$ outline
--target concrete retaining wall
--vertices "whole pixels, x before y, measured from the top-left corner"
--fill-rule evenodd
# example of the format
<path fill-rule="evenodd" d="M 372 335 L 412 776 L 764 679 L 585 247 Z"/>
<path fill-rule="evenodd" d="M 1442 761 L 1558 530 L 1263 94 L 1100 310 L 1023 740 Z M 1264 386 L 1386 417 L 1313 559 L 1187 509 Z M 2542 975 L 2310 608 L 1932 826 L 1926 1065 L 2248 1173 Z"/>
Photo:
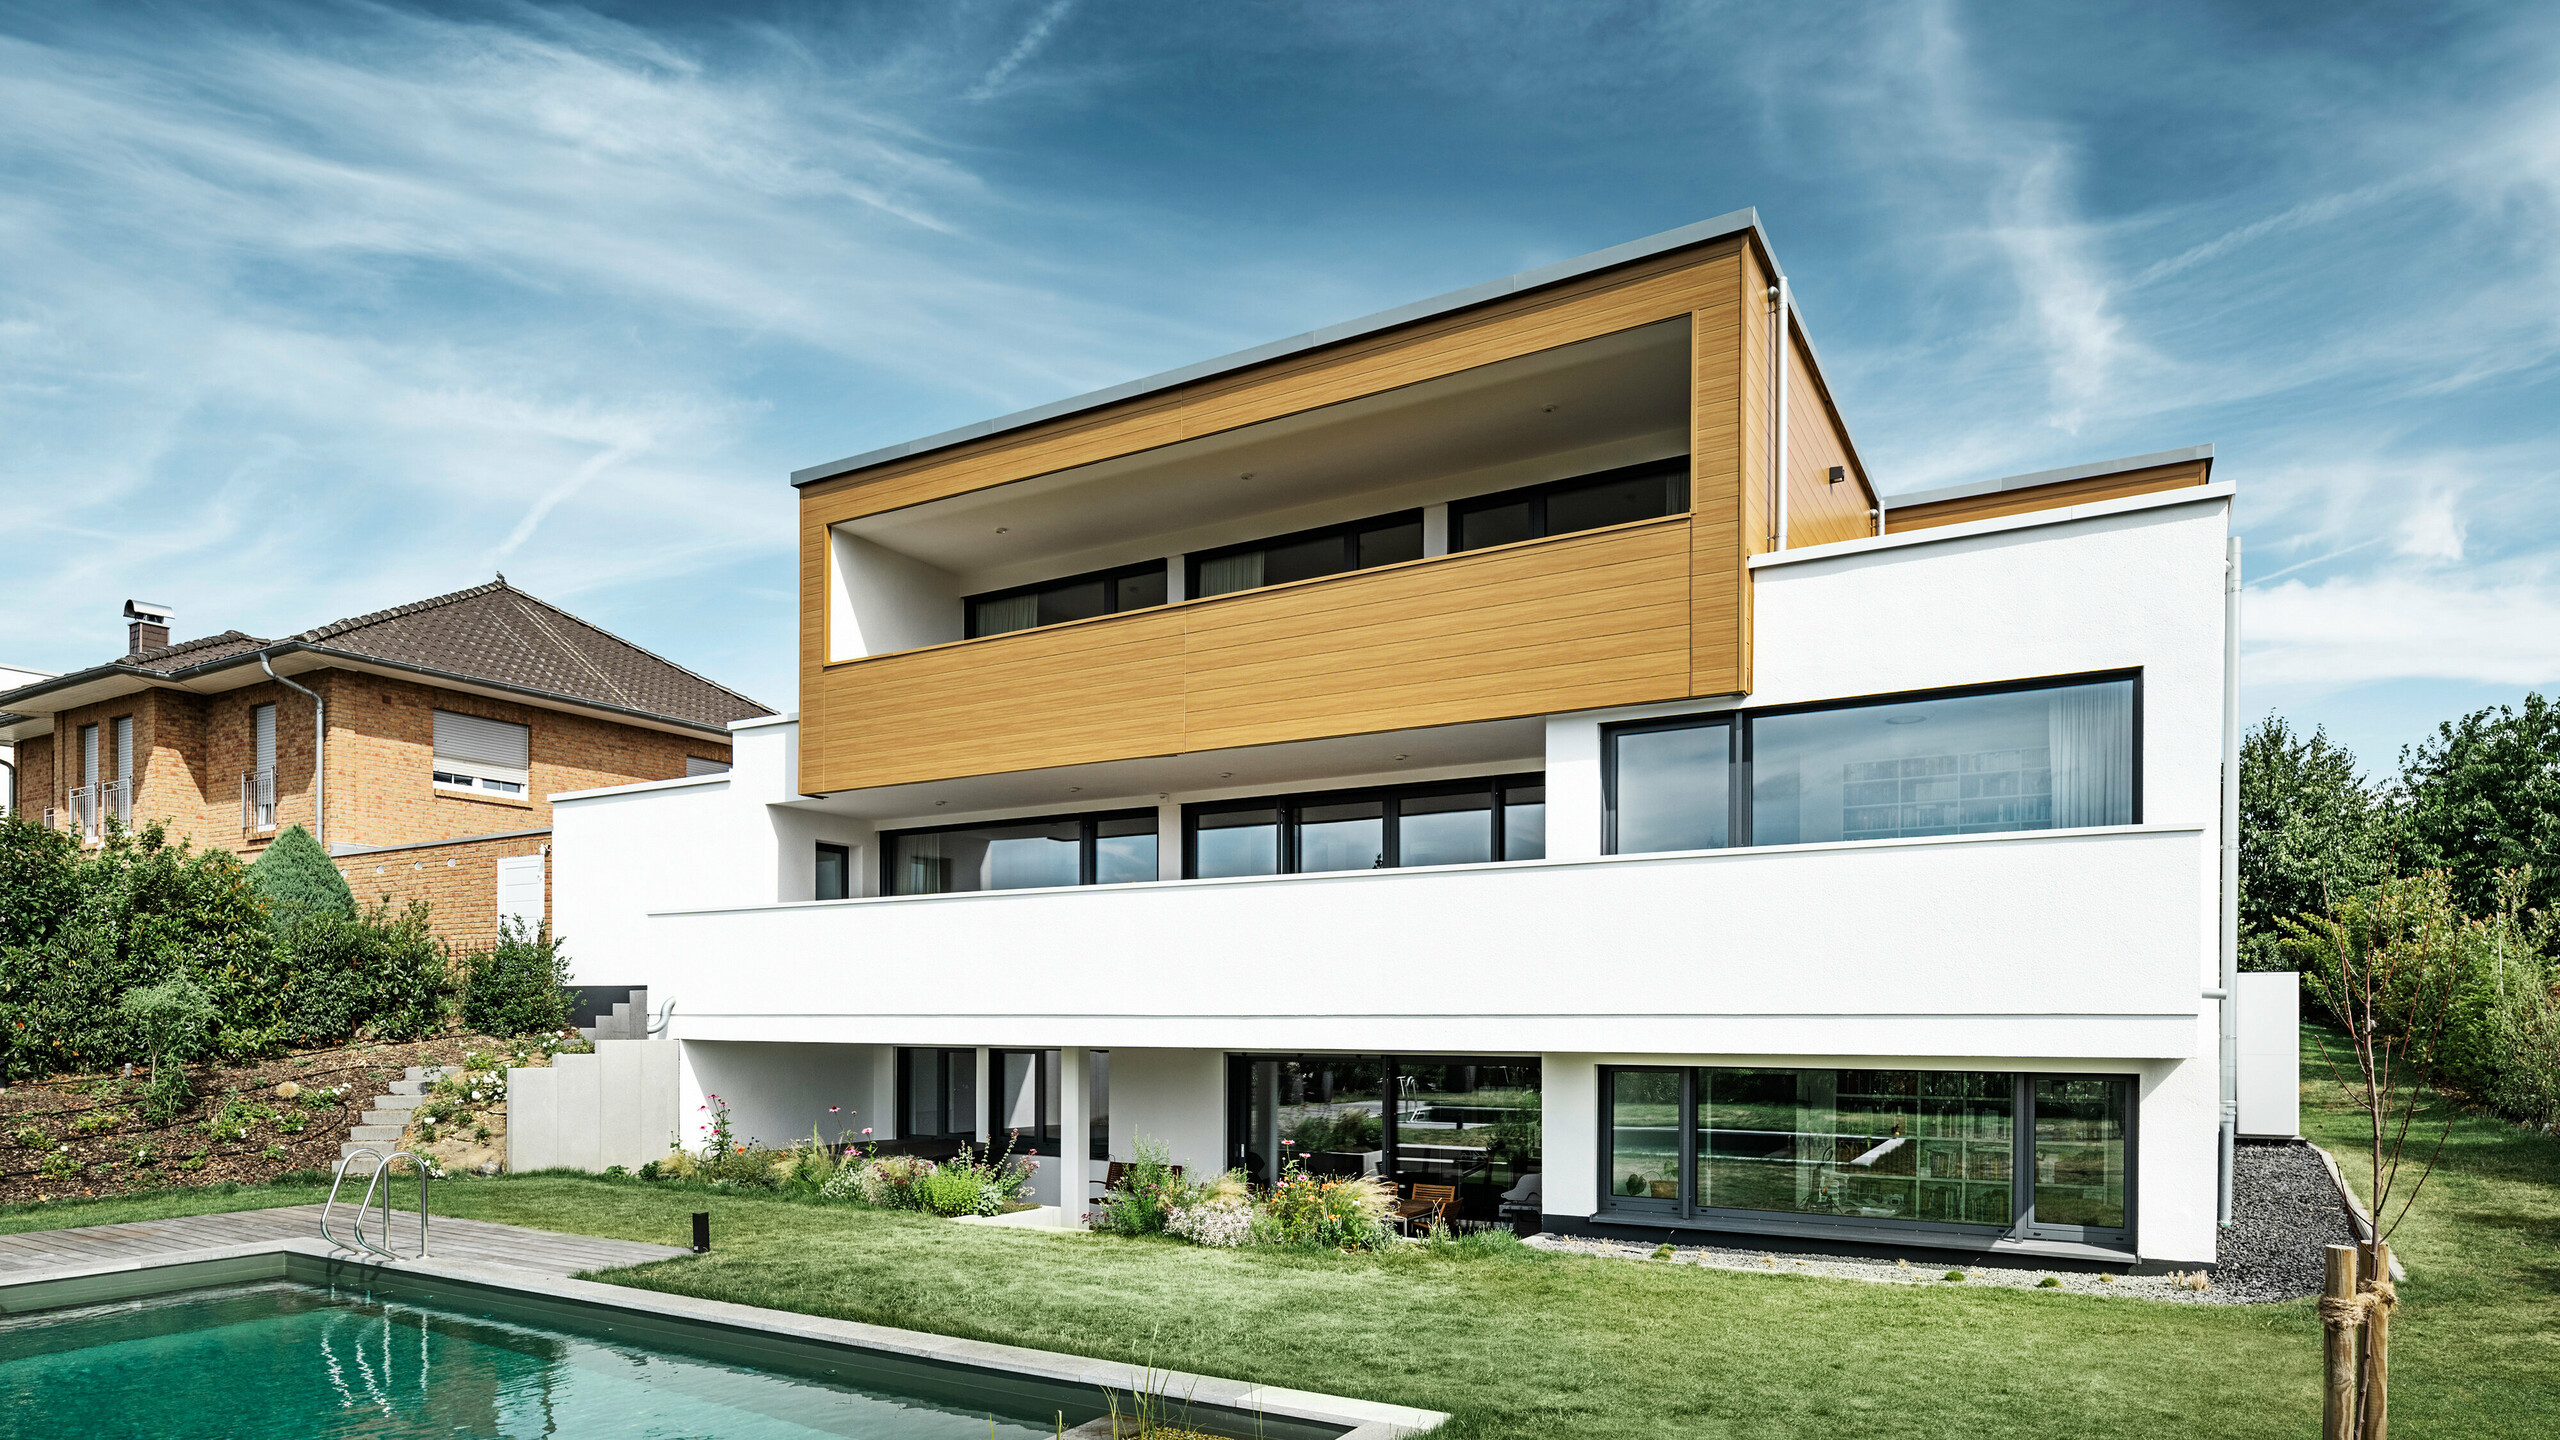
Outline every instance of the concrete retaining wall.
<path fill-rule="evenodd" d="M 665 1155 L 681 1138 L 679 1043 L 672 1041 L 598 1040 L 594 1055 L 556 1055 L 550 1068 L 510 1069 L 508 1091 L 507 1168 L 511 1172 L 564 1167 L 597 1172 L 615 1164 L 633 1169 Z"/>

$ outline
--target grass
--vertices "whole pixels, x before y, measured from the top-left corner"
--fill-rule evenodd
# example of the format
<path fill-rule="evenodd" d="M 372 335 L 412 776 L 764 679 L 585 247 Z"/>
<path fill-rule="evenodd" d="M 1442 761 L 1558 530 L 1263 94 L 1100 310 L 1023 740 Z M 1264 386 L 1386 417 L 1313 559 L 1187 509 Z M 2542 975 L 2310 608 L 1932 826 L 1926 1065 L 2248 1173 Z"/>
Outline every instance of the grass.
<path fill-rule="evenodd" d="M 2309 1303 L 2244 1307 L 2183 1306 L 1956 1284 L 1901 1287 L 1554 1255 L 1496 1243 L 1372 1256 L 1197 1249 L 1176 1243 L 1031 1233 L 743 1195 L 556 1174 L 454 1183 L 436 1190 L 438 1213 L 684 1245 L 694 1209 L 713 1213 L 714 1253 L 600 1276 L 628 1285 L 1400 1402 L 1453 1412 L 1445 1437 L 1793 1436 L 1802 1434 L 2303 1436 L 2317 1429 L 2320 1337 Z M 2544 1437 L 2560 1433 L 2560 1142 L 2477 1116 L 2459 1119 L 2444 1163 L 2395 1241 L 2410 1271 L 2394 1333 L 2393 1423 L 2399 1436 Z M 285 1185 L 13 1208 L 0 1214 L 0 1231 L 306 1202 L 317 1189 Z M 2356 1119 L 2307 1049 L 2305 1125 L 2354 1175 L 2362 1149 Z"/>

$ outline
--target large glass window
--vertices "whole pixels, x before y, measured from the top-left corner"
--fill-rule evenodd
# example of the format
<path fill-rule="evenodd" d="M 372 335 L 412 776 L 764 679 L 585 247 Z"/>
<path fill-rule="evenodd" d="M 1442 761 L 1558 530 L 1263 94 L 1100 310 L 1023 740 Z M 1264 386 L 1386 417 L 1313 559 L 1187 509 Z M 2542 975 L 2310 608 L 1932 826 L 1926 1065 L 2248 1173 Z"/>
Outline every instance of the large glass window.
<path fill-rule="evenodd" d="M 1189 596 L 1200 598 L 1417 559 L 1422 557 L 1422 512 L 1404 512 L 1196 553 L 1188 558 Z"/>
<path fill-rule="evenodd" d="M 1061 1101 L 1059 1088 L 1060 1050 L 1001 1050 L 989 1051 L 989 1075 L 992 1088 L 987 1130 L 991 1146 L 1000 1152 L 1008 1144 L 1019 1154 L 1059 1155 L 1060 1151 Z"/>
<path fill-rule="evenodd" d="M 1606 1208 L 1640 1214 L 1678 1213 L 1701 1225 L 1765 1223 L 1774 1216 L 1801 1217 L 1816 1225 L 1897 1225 L 1980 1234 L 2025 1230 L 2034 1237 L 2119 1245 L 2131 1239 L 2130 1125 L 2133 1083 L 2129 1078 L 1961 1071 L 1695 1067 L 1605 1069 L 1602 1120 L 1608 1137 Z"/>
<path fill-rule="evenodd" d="M 1162 605 L 1167 599 L 1167 564 L 1161 560 L 970 596 L 964 601 L 967 637 L 974 638 Z"/>
<path fill-rule="evenodd" d="M 1447 1217 L 1461 1229 L 1499 1223 L 1507 1206 L 1538 1209 L 1542 1201 L 1542 1067 L 1534 1057 L 1440 1056 L 1330 1055 L 1231 1055 L 1229 1059 L 1229 1162 L 1263 1184 L 1291 1161 L 1319 1175 L 1374 1175 L 1395 1185 L 1402 1196 L 1437 1195 L 1450 1202 Z M 1659 1104 L 1658 1127 L 1665 1136 L 1677 1132 L 1677 1072 L 1665 1072 L 1676 1079 L 1668 1098 Z"/>
<path fill-rule="evenodd" d="M 1186 809 L 1189 853 L 1186 874 L 1194 878 L 1354 870 L 1484 862 L 1498 855 L 1509 860 L 1544 857 L 1543 777 L 1531 774 L 1438 782 L 1387 789 L 1203 803 Z"/>
<path fill-rule="evenodd" d="M 884 893 L 895 895 L 935 894 L 1150 880 L 1156 879 L 1156 814 L 1152 810 L 988 823 L 884 834 Z"/>
<path fill-rule="evenodd" d="M 1452 550 L 1468 550 L 1679 513 L 1688 509 L 1688 460 L 1685 456 L 1555 481 L 1451 504 Z"/>
<path fill-rule="evenodd" d="M 1611 729 L 1607 746 L 1613 850 L 1617 853 L 2002 832 L 2135 823 L 2139 818 L 2138 680 L 2128 675 L 1630 724 Z"/>
<path fill-rule="evenodd" d="M 899 1138 L 973 1137 L 976 1133 L 977 1055 L 973 1048 L 901 1048 L 898 1053 Z"/>
<path fill-rule="evenodd" d="M 820 900 L 839 900 L 850 896 L 850 848 L 844 845 L 817 841 L 815 848 L 813 898 Z"/>

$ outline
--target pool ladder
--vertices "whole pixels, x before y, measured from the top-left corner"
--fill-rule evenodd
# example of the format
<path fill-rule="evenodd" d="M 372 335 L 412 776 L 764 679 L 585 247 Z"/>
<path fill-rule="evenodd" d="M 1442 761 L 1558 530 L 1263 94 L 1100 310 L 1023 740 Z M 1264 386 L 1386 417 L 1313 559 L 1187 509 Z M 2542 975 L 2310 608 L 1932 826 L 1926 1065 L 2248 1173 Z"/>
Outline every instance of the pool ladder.
<path fill-rule="evenodd" d="M 431 1166 L 424 1158 L 410 1152 L 393 1149 L 388 1155 L 371 1147 L 359 1147 L 342 1157 L 319 1223 L 323 1237 L 342 1248 L 368 1252 L 388 1260 L 421 1259 L 428 1257 L 428 1184 Z M 390 1247 L 390 1187 L 384 1182 L 391 1162 L 406 1158 L 417 1171 L 419 1183 L 419 1248 L 416 1256 L 402 1256 Z M 376 1161 L 363 1196 L 356 1206 L 350 1234 L 342 1237 L 332 1228 L 332 1218 L 352 1162 L 367 1156 Z M 365 1217 L 374 1207 L 378 1192 L 381 1198 L 380 1217 L 381 1244 L 376 1244 L 365 1237 Z"/>

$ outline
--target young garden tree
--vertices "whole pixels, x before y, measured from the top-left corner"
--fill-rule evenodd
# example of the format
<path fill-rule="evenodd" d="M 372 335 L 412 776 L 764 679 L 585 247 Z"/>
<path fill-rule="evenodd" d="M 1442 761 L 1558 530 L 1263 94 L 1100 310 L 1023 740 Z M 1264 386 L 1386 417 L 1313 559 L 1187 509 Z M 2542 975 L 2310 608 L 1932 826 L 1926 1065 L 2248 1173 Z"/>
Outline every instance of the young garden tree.
<path fill-rule="evenodd" d="M 572 995 L 566 987 L 569 963 L 560 939 L 552 935 L 545 924 L 529 932 L 511 918 L 502 925 L 500 937 L 491 947 L 464 956 L 463 1022 L 471 1029 L 495 1036 L 514 1036 L 563 1030 L 571 1018 Z"/>
<path fill-rule="evenodd" d="M 250 867 L 250 875 L 259 892 L 266 897 L 279 927 L 305 914 L 326 914 L 353 917 L 358 909 L 349 885 L 311 834 L 298 824 L 284 828 Z"/>
<path fill-rule="evenodd" d="M 145 1109 L 147 1117 L 159 1124 L 174 1116 L 193 1097 L 182 1066 L 203 1051 L 210 1040 L 218 1014 L 212 1001 L 191 978 L 182 975 L 126 993 L 117 1009 L 132 1030 L 139 1046 L 149 1057 L 152 1073 Z"/>
<path fill-rule="evenodd" d="M 2240 965 L 2248 971 L 2284 969 L 2282 921 L 2324 911 L 2331 896 L 2361 894 L 2390 873 L 2389 808 L 2357 773 L 2352 755 L 2317 729 L 2307 736 L 2293 732 L 2283 718 L 2271 714 L 2244 736 L 2241 752 Z"/>
<path fill-rule="evenodd" d="M 2560 706 L 2537 693 L 2527 695 L 2521 709 L 2488 708 L 2439 726 L 2434 737 L 2402 752 L 2402 783 L 2407 799 L 2405 823 L 2411 865 L 2443 869 L 2450 878 L 2455 904 L 2467 915 L 2489 915 L 2498 908 L 2499 871 L 2530 868 L 2532 875 L 2523 903 L 2530 909 L 2548 909 L 2560 902 Z"/>

